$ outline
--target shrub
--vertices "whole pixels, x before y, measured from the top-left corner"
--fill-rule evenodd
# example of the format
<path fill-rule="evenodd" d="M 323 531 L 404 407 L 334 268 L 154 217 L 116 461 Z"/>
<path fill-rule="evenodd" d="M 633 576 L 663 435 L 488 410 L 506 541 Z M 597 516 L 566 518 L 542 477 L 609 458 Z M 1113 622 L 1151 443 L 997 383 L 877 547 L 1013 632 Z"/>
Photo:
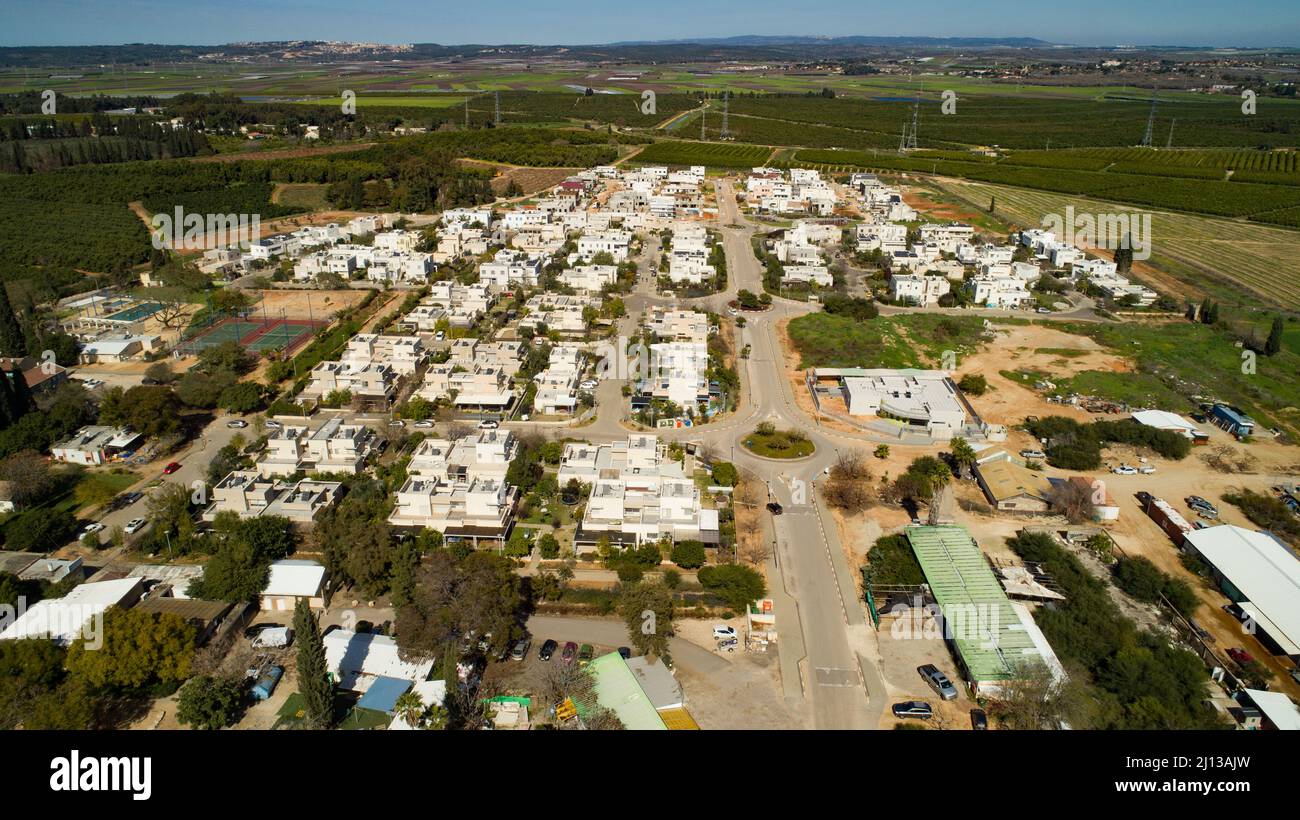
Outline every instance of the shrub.
<path fill-rule="evenodd" d="M 671 559 L 676 565 L 685 569 L 697 569 L 705 564 L 706 557 L 704 544 L 700 540 L 688 539 L 677 542 L 671 553 Z"/>

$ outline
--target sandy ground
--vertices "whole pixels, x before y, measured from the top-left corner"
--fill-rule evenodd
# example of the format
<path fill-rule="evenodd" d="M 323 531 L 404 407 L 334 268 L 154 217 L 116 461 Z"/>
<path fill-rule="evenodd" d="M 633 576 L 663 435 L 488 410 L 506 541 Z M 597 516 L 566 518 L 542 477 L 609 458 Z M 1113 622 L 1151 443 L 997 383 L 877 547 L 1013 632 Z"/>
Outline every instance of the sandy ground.
<path fill-rule="evenodd" d="M 1086 370 L 1130 371 L 1132 367 L 1128 360 L 1107 351 L 1091 339 L 1042 326 L 1025 325 L 1021 326 L 998 326 L 998 336 L 979 352 L 962 358 L 954 377 L 958 380 L 966 374 L 983 374 L 991 387 L 983 396 L 967 396 L 976 410 L 986 421 L 1010 426 L 1021 423 L 1028 416 L 1060 415 L 1087 421 L 1098 417 L 1076 407 L 1048 402 L 1033 387 L 1032 383 L 1006 379 L 999 371 L 1025 368 L 1061 376 Z M 1078 350 L 1084 353 L 1079 356 L 1064 356 L 1057 353 L 1034 352 L 1042 348 Z M 1034 443 L 1026 436 L 1024 446 Z"/>
<path fill-rule="evenodd" d="M 273 289 L 250 291 L 249 293 L 261 299 L 258 311 L 265 307 L 267 314 L 274 314 L 283 310 L 287 319 L 312 319 L 319 321 L 331 319 L 338 312 L 352 307 L 364 300 L 368 292 L 364 289 L 320 290 Z"/>

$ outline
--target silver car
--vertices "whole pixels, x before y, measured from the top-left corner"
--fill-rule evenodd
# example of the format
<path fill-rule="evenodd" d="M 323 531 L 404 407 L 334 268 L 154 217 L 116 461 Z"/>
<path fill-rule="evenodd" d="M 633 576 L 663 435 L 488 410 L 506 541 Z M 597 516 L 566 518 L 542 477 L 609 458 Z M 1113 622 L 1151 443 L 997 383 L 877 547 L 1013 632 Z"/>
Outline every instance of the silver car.
<path fill-rule="evenodd" d="M 956 688 L 943 672 L 933 665 L 928 664 L 918 667 L 918 672 L 943 700 L 952 700 L 957 698 L 958 693 Z"/>

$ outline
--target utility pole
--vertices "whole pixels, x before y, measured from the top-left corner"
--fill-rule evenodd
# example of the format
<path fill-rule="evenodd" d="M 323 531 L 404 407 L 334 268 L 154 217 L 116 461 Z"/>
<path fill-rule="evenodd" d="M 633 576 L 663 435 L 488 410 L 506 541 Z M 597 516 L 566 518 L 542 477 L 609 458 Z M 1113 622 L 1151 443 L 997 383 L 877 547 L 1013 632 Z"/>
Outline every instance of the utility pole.
<path fill-rule="evenodd" d="M 1149 115 L 1141 145 L 1144 147 L 1152 147 L 1154 117 L 1156 110 L 1158 99 L 1158 88 L 1153 93 Z"/>

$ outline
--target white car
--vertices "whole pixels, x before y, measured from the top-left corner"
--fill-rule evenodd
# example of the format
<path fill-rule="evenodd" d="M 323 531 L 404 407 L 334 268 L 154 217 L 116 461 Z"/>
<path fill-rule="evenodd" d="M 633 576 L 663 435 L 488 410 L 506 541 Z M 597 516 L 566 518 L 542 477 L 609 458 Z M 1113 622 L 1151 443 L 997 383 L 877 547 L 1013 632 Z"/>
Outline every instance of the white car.
<path fill-rule="evenodd" d="M 271 419 L 265 420 L 265 426 L 269 428 L 282 428 L 283 424 L 277 420 Z"/>
<path fill-rule="evenodd" d="M 80 533 L 81 537 L 84 537 L 90 534 L 102 531 L 104 529 L 104 525 L 98 522 L 94 522 L 86 526 Z"/>
<path fill-rule="evenodd" d="M 580 383 L 580 387 L 585 390 L 589 390 L 594 389 L 598 386 L 598 382 L 595 380 L 586 380 Z"/>
<path fill-rule="evenodd" d="M 1138 472 L 1145 475 L 1149 475 L 1156 472 L 1156 467 L 1148 465 L 1147 466 L 1138 467 Z"/>
<path fill-rule="evenodd" d="M 414 423 L 415 428 L 423 429 L 434 428 L 434 422 L 430 420 L 421 420 Z"/>
<path fill-rule="evenodd" d="M 1138 474 L 1138 470 L 1136 468 L 1126 465 L 1121 465 L 1116 467 L 1112 468 L 1112 473 L 1118 475 L 1134 475 Z"/>
<path fill-rule="evenodd" d="M 500 423 L 494 420 L 486 419 L 479 422 L 478 428 L 486 430 L 491 429 L 497 429 Z"/>
<path fill-rule="evenodd" d="M 1046 456 L 1044 452 L 1037 450 L 1022 450 L 1020 453 L 1021 457 L 1028 459 L 1044 459 Z"/>
<path fill-rule="evenodd" d="M 737 634 L 734 628 L 726 625 L 718 624 L 713 627 L 713 638 L 716 640 L 722 640 L 735 638 Z"/>
<path fill-rule="evenodd" d="M 240 429 L 248 427 L 248 422 L 241 419 L 237 419 L 231 421 L 227 423 L 227 428 L 233 428 Z"/>
<path fill-rule="evenodd" d="M 124 528 L 126 533 L 132 534 L 144 528 L 147 522 L 145 518 L 136 518 L 129 521 Z"/>

